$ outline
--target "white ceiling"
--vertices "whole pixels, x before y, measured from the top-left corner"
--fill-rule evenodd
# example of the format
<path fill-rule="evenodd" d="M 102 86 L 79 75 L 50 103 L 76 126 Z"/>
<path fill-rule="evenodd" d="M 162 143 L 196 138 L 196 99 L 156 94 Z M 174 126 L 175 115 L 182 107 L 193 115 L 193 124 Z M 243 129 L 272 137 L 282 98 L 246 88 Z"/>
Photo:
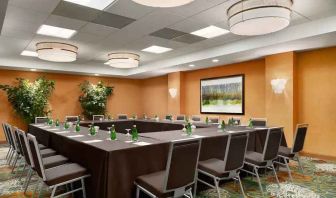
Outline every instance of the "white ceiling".
<path fill-rule="evenodd" d="M 245 37 L 229 34 L 191 44 L 183 43 L 151 36 L 149 34 L 166 27 L 189 33 L 196 30 L 212 25 L 228 29 L 226 12 L 227 7 L 238 0 L 196 0 L 192 3 L 184 6 L 173 8 L 155 8 L 143 6 L 135 3 L 130 0 L 119 0 L 104 11 L 135 19 L 137 20 L 121 29 L 114 28 L 79 20 L 59 16 L 51 14 L 61 0 L 9 0 L 8 6 L 0 38 L 0 67 L 21 70 L 35 68 L 39 70 L 53 72 L 85 74 L 89 75 L 98 74 L 108 76 L 116 76 L 134 78 L 143 78 L 160 75 L 170 72 L 202 68 L 259 58 L 269 54 L 293 50 L 303 50 L 336 45 L 335 33 L 336 29 L 336 0 L 294 0 L 292 22 L 290 27 L 282 31 L 264 36 L 250 37 Z M 77 30 L 77 34 L 67 41 L 79 47 L 78 60 L 72 63 L 54 63 L 43 61 L 33 57 L 24 57 L 19 54 L 24 50 L 35 50 L 35 43 L 42 41 L 64 41 L 64 40 L 35 34 L 42 23 Z M 103 64 L 107 59 L 107 53 L 115 51 L 129 51 L 141 55 L 140 67 L 135 69 L 115 69 Z M 152 45 L 158 45 L 175 49 L 162 54 L 152 54 L 140 51 Z M 215 64 L 210 61 L 215 57 L 221 61 Z M 190 63 L 197 65 L 192 68 L 188 67 Z"/>

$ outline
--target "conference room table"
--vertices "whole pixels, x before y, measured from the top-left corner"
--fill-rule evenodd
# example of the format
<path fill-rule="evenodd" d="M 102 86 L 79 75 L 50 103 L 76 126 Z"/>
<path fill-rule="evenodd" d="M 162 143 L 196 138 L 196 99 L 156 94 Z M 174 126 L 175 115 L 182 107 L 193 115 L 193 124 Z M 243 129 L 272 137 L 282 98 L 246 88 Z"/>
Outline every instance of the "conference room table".
<path fill-rule="evenodd" d="M 100 124 L 100 128 L 108 127 L 114 124 L 117 129 L 131 126 L 136 123 L 139 131 L 139 140 L 136 142 L 132 142 L 130 136 L 125 135 L 126 131 L 122 133 L 117 133 L 117 140 L 110 140 L 108 131 L 102 129 L 94 136 L 89 135 L 89 131 L 86 125 L 91 122 L 82 122 L 80 132 L 75 132 L 73 128 L 66 130 L 59 127 L 50 127 L 43 124 L 30 124 L 28 132 L 36 136 L 38 142 L 43 144 L 57 151 L 58 153 L 68 157 L 71 162 L 77 163 L 88 169 L 91 177 L 86 180 L 87 197 L 107 198 L 134 197 L 135 191 L 134 181 L 136 177 L 165 169 L 170 142 L 176 140 L 190 138 L 202 138 L 200 160 L 206 160 L 214 157 L 224 159 L 223 150 L 226 145 L 219 145 L 216 137 L 223 136 L 227 136 L 231 133 L 240 133 L 244 132 L 249 133 L 249 137 L 248 150 L 261 152 L 263 148 L 263 144 L 266 138 L 267 128 L 249 128 L 241 126 L 231 127 L 227 127 L 225 131 L 218 129 L 216 125 L 208 125 L 204 123 L 195 124 L 196 128 L 191 136 L 187 136 L 181 129 L 183 125 L 182 123 L 162 122 L 138 120 L 129 120 L 125 121 L 105 121 L 94 123 L 95 126 Z M 178 126 L 180 130 L 173 130 Z M 141 128 L 149 130 L 141 131 Z M 153 127 L 145 128 L 151 125 Z M 159 131 L 165 129 L 167 131 Z M 158 132 L 150 132 L 156 130 Z"/>

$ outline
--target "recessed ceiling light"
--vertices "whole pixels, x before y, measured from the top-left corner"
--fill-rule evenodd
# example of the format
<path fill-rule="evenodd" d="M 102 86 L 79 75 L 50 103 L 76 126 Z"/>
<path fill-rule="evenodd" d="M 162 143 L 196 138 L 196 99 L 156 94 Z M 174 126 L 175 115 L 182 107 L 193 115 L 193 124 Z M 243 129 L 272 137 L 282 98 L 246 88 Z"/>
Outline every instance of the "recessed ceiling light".
<path fill-rule="evenodd" d="M 229 33 L 229 31 L 225 29 L 220 28 L 216 26 L 208 26 L 208 27 L 192 32 L 191 33 L 191 34 L 206 38 L 211 38 L 215 37 Z"/>
<path fill-rule="evenodd" d="M 92 8 L 100 10 L 104 10 L 107 7 L 116 0 L 63 0 L 69 2 L 76 4 L 82 5 L 83 6 Z"/>
<path fill-rule="evenodd" d="M 175 7 L 184 5 L 189 3 L 195 0 L 132 0 L 135 2 L 146 6 L 157 7 Z"/>
<path fill-rule="evenodd" d="M 76 32 L 76 30 L 74 30 L 58 27 L 47 25 L 41 25 L 39 29 L 37 30 L 37 34 L 50 36 L 55 37 L 64 38 L 68 39 L 72 37 Z"/>
<path fill-rule="evenodd" d="M 31 69 L 29 70 L 31 71 L 37 71 L 37 70 L 33 68 Z"/>
<path fill-rule="evenodd" d="M 190 64 L 189 67 L 194 67 L 195 65 L 194 64 Z"/>
<path fill-rule="evenodd" d="M 23 51 L 22 51 L 20 55 L 25 56 L 37 57 L 37 53 L 34 51 L 25 50 Z"/>
<path fill-rule="evenodd" d="M 99 76 L 99 74 L 94 74 L 95 76 Z"/>
<path fill-rule="evenodd" d="M 218 59 L 214 59 L 213 58 L 212 62 L 216 63 L 220 61 Z"/>
<path fill-rule="evenodd" d="M 154 53 L 158 54 L 170 51 L 173 49 L 159 46 L 154 45 L 152 46 L 151 46 L 140 51 L 151 52 L 149 53 Z"/>

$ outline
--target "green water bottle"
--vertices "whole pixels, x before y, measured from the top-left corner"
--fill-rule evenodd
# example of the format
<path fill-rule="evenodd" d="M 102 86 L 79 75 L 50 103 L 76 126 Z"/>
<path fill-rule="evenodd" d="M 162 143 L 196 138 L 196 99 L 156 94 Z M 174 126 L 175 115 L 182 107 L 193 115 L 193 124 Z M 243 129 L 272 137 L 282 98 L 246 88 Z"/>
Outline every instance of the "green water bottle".
<path fill-rule="evenodd" d="M 93 124 L 92 126 L 91 124 L 90 130 L 89 128 L 90 135 L 94 136 L 95 134 L 96 136 L 96 131 Z"/>
<path fill-rule="evenodd" d="M 56 119 L 55 126 L 58 127 L 60 126 L 59 119 Z"/>
<path fill-rule="evenodd" d="M 133 125 L 131 136 L 133 136 L 131 138 L 133 139 L 131 140 L 135 142 L 138 141 L 138 131 L 136 127 L 136 125 Z"/>
<path fill-rule="evenodd" d="M 224 132 L 226 126 L 225 122 L 226 121 L 222 120 L 221 127 L 221 128 Z"/>
<path fill-rule="evenodd" d="M 65 122 L 64 124 L 64 128 L 67 129 L 69 129 L 70 126 L 68 122 Z"/>
<path fill-rule="evenodd" d="M 190 136 L 192 135 L 192 127 L 190 122 L 188 122 L 186 128 L 187 135 Z"/>
<path fill-rule="evenodd" d="M 253 128 L 253 126 L 252 119 L 249 119 L 248 123 L 248 127 Z"/>
<path fill-rule="evenodd" d="M 113 126 L 110 128 L 110 136 L 111 140 L 116 140 L 117 138 L 116 130 L 115 129 L 115 125 L 111 125 Z"/>
<path fill-rule="evenodd" d="M 48 119 L 48 125 L 52 126 L 53 122 L 53 119 L 49 118 L 51 119 Z"/>
<path fill-rule="evenodd" d="M 80 126 L 78 121 L 75 128 L 76 133 L 77 132 L 80 132 Z"/>
<path fill-rule="evenodd" d="M 209 120 L 208 115 L 205 120 L 205 123 L 208 124 L 209 124 Z"/>

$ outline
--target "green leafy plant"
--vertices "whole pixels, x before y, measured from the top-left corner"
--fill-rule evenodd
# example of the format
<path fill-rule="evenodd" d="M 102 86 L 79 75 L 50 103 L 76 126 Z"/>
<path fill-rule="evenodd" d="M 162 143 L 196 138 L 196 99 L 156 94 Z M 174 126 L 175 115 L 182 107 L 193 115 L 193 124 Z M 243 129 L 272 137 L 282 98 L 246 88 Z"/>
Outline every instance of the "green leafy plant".
<path fill-rule="evenodd" d="M 7 94 L 8 100 L 11 104 L 14 110 L 26 123 L 31 123 L 35 121 L 35 117 L 46 116 L 51 112 L 48 103 L 48 99 L 51 95 L 54 89 L 55 83 L 53 80 L 49 80 L 42 77 L 38 77 L 34 82 L 30 82 L 29 80 L 21 78 L 16 78 L 17 83 L 13 86 L 9 85 L 0 85 L 0 89 L 4 90 Z"/>
<path fill-rule="evenodd" d="M 103 82 L 98 82 L 98 84 L 94 85 L 87 81 L 85 81 L 79 85 L 82 92 L 82 95 L 79 96 L 79 100 L 81 104 L 81 106 L 83 110 L 83 114 L 86 118 L 91 119 L 92 119 L 93 115 L 105 115 L 106 112 L 107 102 L 108 97 L 113 93 L 113 87 L 109 86 L 105 86 Z"/>

